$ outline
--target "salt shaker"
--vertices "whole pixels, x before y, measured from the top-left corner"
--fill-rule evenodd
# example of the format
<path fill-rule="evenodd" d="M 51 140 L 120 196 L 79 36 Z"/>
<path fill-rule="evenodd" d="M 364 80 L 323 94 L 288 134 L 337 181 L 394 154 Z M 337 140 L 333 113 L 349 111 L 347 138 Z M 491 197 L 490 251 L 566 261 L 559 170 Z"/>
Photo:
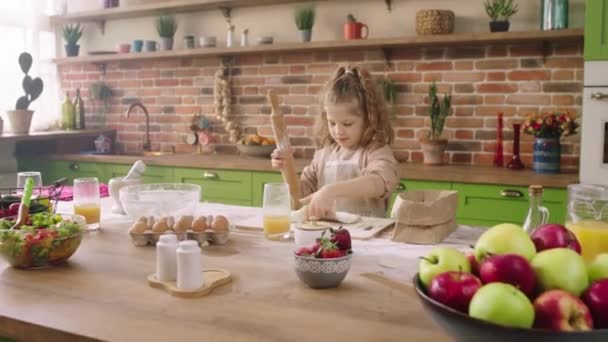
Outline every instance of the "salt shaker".
<path fill-rule="evenodd" d="M 177 288 L 184 290 L 194 290 L 200 288 L 204 283 L 202 270 L 201 249 L 199 246 L 197 241 L 191 240 L 181 241 L 177 250 Z"/>
<path fill-rule="evenodd" d="M 177 280 L 177 256 L 178 242 L 176 234 L 162 234 L 156 245 L 157 263 L 157 268 L 156 275 L 158 280 L 168 282 Z"/>
<path fill-rule="evenodd" d="M 234 43 L 235 37 L 235 26 L 233 25 L 229 25 L 227 35 L 227 39 L 226 43 L 227 47 L 232 47 Z"/>

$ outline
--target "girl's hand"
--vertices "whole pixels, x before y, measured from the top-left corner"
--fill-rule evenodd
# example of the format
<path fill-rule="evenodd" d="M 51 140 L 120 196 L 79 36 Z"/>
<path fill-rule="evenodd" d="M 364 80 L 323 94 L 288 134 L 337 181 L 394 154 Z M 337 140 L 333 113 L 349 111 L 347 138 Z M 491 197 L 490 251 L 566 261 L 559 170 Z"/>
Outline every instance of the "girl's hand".
<path fill-rule="evenodd" d="M 274 169 L 283 169 L 284 165 L 284 160 L 285 152 L 284 152 L 278 148 L 277 148 L 272 152 L 271 157 L 271 164 Z M 293 153 L 290 150 L 289 153 Z"/>
<path fill-rule="evenodd" d="M 336 215 L 335 210 L 335 199 L 326 186 L 316 192 L 300 200 L 304 204 L 308 204 L 308 215 L 309 219 L 314 220 L 320 220 L 326 218 L 335 219 Z"/>

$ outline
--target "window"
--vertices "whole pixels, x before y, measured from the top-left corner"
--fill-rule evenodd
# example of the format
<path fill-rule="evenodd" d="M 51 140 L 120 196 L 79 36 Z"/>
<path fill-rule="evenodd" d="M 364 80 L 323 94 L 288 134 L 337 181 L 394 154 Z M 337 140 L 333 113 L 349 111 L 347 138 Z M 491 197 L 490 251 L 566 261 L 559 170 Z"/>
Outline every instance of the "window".
<path fill-rule="evenodd" d="M 53 122 L 59 118 L 60 95 L 57 68 L 50 60 L 55 57 L 55 34 L 45 13 L 53 0 L 14 0 L 12 1 L 0 1 L 0 35 L 4 42 L 0 59 L 0 112 L 4 119 L 6 110 L 14 109 L 16 101 L 19 97 L 24 95 L 21 83 L 24 76 L 18 64 L 18 57 L 21 52 L 27 51 L 33 56 L 34 62 L 29 73 L 32 77 L 40 77 L 44 83 L 44 89 L 41 97 L 30 105 L 30 109 L 36 112 L 33 119 L 32 126 L 33 130 L 45 129 Z"/>

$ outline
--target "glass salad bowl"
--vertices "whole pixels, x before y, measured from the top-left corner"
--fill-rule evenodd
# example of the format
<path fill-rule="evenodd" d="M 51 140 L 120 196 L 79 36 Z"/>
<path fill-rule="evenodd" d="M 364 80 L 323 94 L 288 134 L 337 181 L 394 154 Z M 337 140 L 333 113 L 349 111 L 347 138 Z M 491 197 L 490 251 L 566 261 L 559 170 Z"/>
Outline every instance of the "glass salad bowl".
<path fill-rule="evenodd" d="M 26 224 L 18 229 L 10 229 L 14 223 L 15 218 L 8 218 L 0 219 L 0 256 L 13 267 L 25 269 L 48 268 L 66 262 L 76 251 L 79 247 L 85 230 L 85 219 L 78 215 L 63 215 L 44 212 L 30 215 Z"/>
<path fill-rule="evenodd" d="M 123 187 L 119 190 L 119 198 L 125 212 L 131 219 L 136 220 L 142 217 L 147 217 L 151 216 L 156 217 L 194 215 L 201 198 L 201 186 L 195 184 L 179 183 L 157 183 L 151 184 L 132 185 Z"/>

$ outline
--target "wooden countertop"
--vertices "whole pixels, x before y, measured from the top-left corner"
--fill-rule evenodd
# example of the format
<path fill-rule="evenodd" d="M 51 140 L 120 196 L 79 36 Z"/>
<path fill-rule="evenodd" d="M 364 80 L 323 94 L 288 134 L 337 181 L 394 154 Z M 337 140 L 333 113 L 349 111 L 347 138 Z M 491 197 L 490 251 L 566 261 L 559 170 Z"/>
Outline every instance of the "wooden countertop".
<path fill-rule="evenodd" d="M 225 268 L 234 274 L 232 282 L 216 289 L 207 297 L 188 299 L 173 297 L 161 290 L 147 286 L 146 277 L 155 271 L 155 249 L 151 247 L 134 247 L 127 232 L 129 222 L 124 216 L 110 215 L 110 200 L 102 199 L 102 232 L 87 233 L 80 247 L 67 264 L 50 269 L 30 271 L 17 270 L 0 261 L 0 335 L 30 342 L 111 341 L 296 341 L 397 341 L 407 339 L 414 341 L 451 341 L 425 312 L 409 284 L 417 269 L 418 256 L 426 254 L 433 246 L 411 245 L 396 243 L 380 238 L 364 241 L 353 241 L 354 255 L 350 271 L 339 289 L 313 290 L 300 281 L 293 270 L 293 242 L 275 242 L 266 240 L 259 232 L 232 232 L 227 245 L 204 247 L 203 252 L 203 266 L 209 268 Z M 462 227 L 445 240 L 443 244 L 464 248 L 479 236 L 481 229 Z M 59 212 L 70 212 L 72 203 L 60 202 Z"/>
<path fill-rule="evenodd" d="M 61 131 L 47 131 L 31 132 L 28 134 L 19 134 L 7 132 L 4 133 L 0 132 L 0 142 L 32 141 L 43 140 L 50 140 L 64 138 L 86 137 L 90 136 L 95 137 L 101 134 L 114 134 L 116 130 L 108 129 L 83 129 L 85 130 Z"/>
<path fill-rule="evenodd" d="M 566 188 L 568 184 L 578 183 L 579 179 L 578 173 L 564 173 L 552 175 L 536 173 L 529 169 L 514 171 L 504 168 L 497 168 L 480 166 L 460 165 L 428 166 L 422 164 L 406 163 L 399 163 L 399 174 L 401 179 L 489 184 L 496 184 L 520 186 L 528 186 L 532 184 L 538 184 L 551 188 Z M 139 159 L 150 165 L 199 168 L 243 170 L 277 172 L 271 168 L 269 159 L 246 157 L 225 154 L 203 155 L 180 154 L 172 155 L 149 157 L 118 155 L 98 155 L 62 154 L 45 157 L 54 160 L 68 160 L 88 162 L 130 164 Z M 296 167 L 300 172 L 311 160 L 301 159 L 296 159 Z"/>

